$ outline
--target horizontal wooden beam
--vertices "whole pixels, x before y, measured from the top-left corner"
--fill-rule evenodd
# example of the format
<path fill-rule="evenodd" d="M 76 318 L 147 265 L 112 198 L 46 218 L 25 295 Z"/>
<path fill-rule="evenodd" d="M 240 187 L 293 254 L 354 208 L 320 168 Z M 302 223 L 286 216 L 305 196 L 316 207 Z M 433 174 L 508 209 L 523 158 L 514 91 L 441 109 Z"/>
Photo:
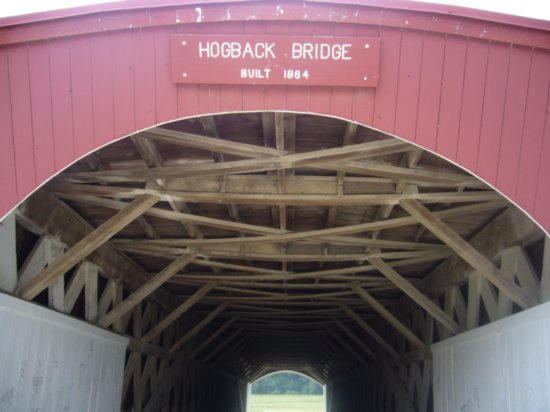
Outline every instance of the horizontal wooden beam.
<path fill-rule="evenodd" d="M 118 186 L 106 186 L 86 185 L 67 183 L 52 184 L 50 190 L 61 196 L 66 195 L 82 194 L 120 198 L 132 198 L 143 195 L 154 195 L 165 201 L 179 201 L 191 203 L 200 203 L 262 205 L 328 206 L 332 205 L 347 206 L 362 206 L 395 204 L 410 199 L 415 199 L 423 203 L 464 203 L 498 201 L 503 198 L 494 191 L 445 192 L 377 194 L 357 195 L 312 195 L 290 194 L 258 194 L 206 193 L 191 191 L 186 192 L 147 188 L 143 189 Z"/>
<path fill-rule="evenodd" d="M 120 250 L 130 253 L 155 256 L 172 255 L 180 255 L 184 253 L 189 253 L 192 249 L 198 256 L 211 258 L 233 260 L 246 260 L 263 261 L 286 262 L 335 262 L 356 261 L 361 262 L 370 257 L 380 257 L 386 259 L 398 259 L 425 258 L 435 260 L 441 260 L 451 255 L 450 251 L 446 249 L 424 250 L 396 251 L 360 253 L 331 253 L 327 254 L 321 253 L 265 253 L 253 251 L 242 251 L 224 250 L 223 246 L 218 249 L 212 248 L 180 248 L 140 244 L 134 245 L 126 243 L 124 244 L 119 243 L 118 246 Z"/>
<path fill-rule="evenodd" d="M 24 285 L 17 291 L 17 295 L 21 298 L 30 300 L 40 293 L 44 289 L 55 282 L 55 280 L 88 256 L 136 218 L 142 214 L 160 199 L 153 195 L 145 195 L 137 198 L 125 208 L 117 213 L 73 246 L 65 253 Z"/>
<path fill-rule="evenodd" d="M 285 193 L 290 194 L 325 195 L 338 193 L 339 186 L 344 194 L 395 193 L 395 183 L 393 179 L 386 178 L 359 176 L 347 176 L 340 186 L 337 177 L 332 176 L 306 175 L 285 175 Z M 196 178 L 192 177 L 182 177 L 169 179 L 163 187 L 168 190 L 180 191 L 219 192 L 224 188 L 227 193 L 238 193 L 275 194 L 279 193 L 277 174 L 248 174 L 246 175 L 225 175 L 225 185 L 218 176 Z M 146 187 L 156 188 L 149 180 Z"/>
<path fill-rule="evenodd" d="M 226 274 L 214 275 L 199 275 L 187 274 L 179 276 L 178 279 L 196 280 L 237 281 L 264 281 L 291 280 L 321 278 L 341 280 L 346 279 L 345 275 L 351 275 L 355 276 L 361 273 L 374 271 L 377 269 L 372 265 L 360 265 L 356 266 L 352 266 L 336 269 L 329 269 L 317 271 L 305 272 L 296 272 L 286 273 L 284 272 L 272 274 L 261 274 L 257 275 L 249 274 L 224 275 Z M 435 260 L 432 254 L 427 258 L 415 258 L 392 261 L 388 264 L 395 267 Z M 357 277 L 350 280 L 369 280 L 362 277 Z"/>
<path fill-rule="evenodd" d="M 376 176 L 419 185 L 420 186 L 447 186 L 477 188 L 487 188 L 487 185 L 478 179 L 469 175 L 450 172 L 446 170 L 434 170 L 419 168 L 410 168 L 388 164 L 384 162 L 371 160 L 358 162 L 346 161 L 325 165 L 324 168 L 359 175 Z"/>
<path fill-rule="evenodd" d="M 489 260 L 461 237 L 451 228 L 417 201 L 413 199 L 400 201 L 400 204 L 407 212 L 450 247 L 458 255 L 467 262 L 489 281 L 499 289 L 507 296 L 521 307 L 525 309 L 536 305 L 540 303 L 538 300 L 522 289 L 517 285 Z"/>

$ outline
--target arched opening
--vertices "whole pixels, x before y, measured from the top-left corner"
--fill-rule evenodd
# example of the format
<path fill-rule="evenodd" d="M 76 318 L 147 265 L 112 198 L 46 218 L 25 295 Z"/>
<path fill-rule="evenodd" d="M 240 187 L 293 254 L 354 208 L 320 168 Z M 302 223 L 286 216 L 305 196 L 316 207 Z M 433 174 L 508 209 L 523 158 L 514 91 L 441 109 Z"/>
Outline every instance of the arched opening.
<path fill-rule="evenodd" d="M 253 112 L 213 115 L 181 120 L 141 132 L 104 147 L 74 164 L 23 203 L 17 211 L 16 239 L 19 278 L 16 296 L 48 306 L 127 337 L 130 342 L 124 361 L 121 410 L 161 410 L 166 406 L 196 411 L 219 410 L 242 412 L 246 406 L 247 385 L 271 369 L 301 371 L 326 386 L 328 412 L 355 412 L 370 406 L 373 410 L 434 410 L 431 344 L 530 308 L 547 298 L 544 286 L 548 281 L 548 242 L 538 226 L 485 183 L 429 151 L 376 130 L 337 118 L 286 112 Z"/>
<path fill-rule="evenodd" d="M 326 412 L 326 406 L 325 389 L 323 385 L 312 378 L 302 373 L 293 371 L 278 371 L 267 373 L 250 384 L 250 389 L 247 404 L 247 412 L 262 412 L 272 410 L 288 412 L 300 410 L 306 412 Z"/>

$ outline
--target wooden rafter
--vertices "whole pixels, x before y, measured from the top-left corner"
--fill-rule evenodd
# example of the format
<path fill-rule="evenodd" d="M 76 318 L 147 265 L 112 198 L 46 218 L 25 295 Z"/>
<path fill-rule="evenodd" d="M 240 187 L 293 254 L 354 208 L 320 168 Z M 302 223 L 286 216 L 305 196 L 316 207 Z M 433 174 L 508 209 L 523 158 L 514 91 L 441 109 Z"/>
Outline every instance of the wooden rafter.
<path fill-rule="evenodd" d="M 198 378 L 191 359 L 203 358 L 217 368 L 234 369 L 242 379 L 251 379 L 281 367 L 305 371 L 326 383 L 365 367 L 381 381 L 380 398 L 410 411 L 413 402 L 425 412 L 430 392 L 430 343 L 479 324 L 482 304 L 490 321 L 512 313 L 512 301 L 486 280 L 456 252 L 458 246 L 431 229 L 418 242 L 419 217 L 404 211 L 409 203 L 431 208 L 431 213 L 493 262 L 500 262 L 502 272 L 532 297 L 540 293 L 538 268 L 534 270 L 520 244 L 527 238 L 538 241 L 534 225 L 521 219 L 512 208 L 495 217 L 509 203 L 476 178 L 420 149 L 377 131 L 337 119 L 323 119 L 304 114 L 272 112 L 209 116 L 177 122 L 140 133 L 103 149 L 87 160 L 73 165 L 18 212 L 19 224 L 42 237 L 60 236 L 61 248 L 71 248 L 115 213 L 127 209 L 133 199 L 151 195 L 159 198 L 159 203 L 145 211 L 147 226 L 136 222 L 94 251 L 74 269 L 48 287 L 48 304 L 66 313 L 84 312 L 87 319 L 131 338 L 125 374 L 125 405 L 143 406 L 156 382 L 161 381 L 180 352 L 186 359 L 181 378 L 171 389 L 174 399 L 186 399 L 187 383 Z M 67 218 L 68 228 L 63 231 L 64 211 L 72 209 Z M 164 395 L 154 395 L 161 407 Z M 467 288 L 456 288 L 467 280 Z"/>
<path fill-rule="evenodd" d="M 160 199 L 152 195 L 145 195 L 137 198 L 130 204 L 101 225 L 95 230 L 71 248 L 63 255 L 28 282 L 21 288 L 17 291 L 17 295 L 24 299 L 32 299 L 48 286 L 52 284 L 55 280 L 88 256 L 137 217 L 142 214 Z"/>
<path fill-rule="evenodd" d="M 249 194 L 223 193 L 210 193 L 171 191 L 159 189 L 143 189 L 112 186 L 96 186 L 65 183 L 52 185 L 52 190 L 59 195 L 76 193 L 119 198 L 132 198 L 144 195 L 154 195 L 165 201 L 174 200 L 196 203 L 228 203 L 269 205 L 273 204 L 310 206 L 321 205 L 361 206 L 376 205 L 394 205 L 406 200 L 417 200 L 423 203 L 465 203 L 498 201 L 502 197 L 493 191 L 474 191 L 461 193 L 453 192 L 407 193 L 372 195 L 325 195 Z"/>
<path fill-rule="evenodd" d="M 64 175 L 63 180 L 86 182 L 121 182 L 144 181 L 150 179 L 161 179 L 185 176 L 216 176 L 222 174 L 261 172 L 265 171 L 301 167 L 318 167 L 328 163 L 356 159 L 360 159 L 409 150 L 410 148 L 407 143 L 393 139 L 387 139 L 380 141 L 358 144 L 336 149 L 328 149 L 296 154 L 291 154 L 275 157 L 226 162 L 214 164 L 204 164 L 180 166 L 166 166 L 161 168 L 145 169 L 141 168 L 137 169 L 74 173 L 68 173 Z"/>
<path fill-rule="evenodd" d="M 385 276 L 390 280 L 406 294 L 450 331 L 455 334 L 460 333 L 462 329 L 459 324 L 452 319 L 433 302 L 416 289 L 413 285 L 388 265 L 380 258 L 375 257 L 367 259 L 374 266 Z"/>
<path fill-rule="evenodd" d="M 382 305 L 370 294 L 356 282 L 353 282 L 350 287 L 373 308 L 378 313 L 400 333 L 404 335 L 410 342 L 420 350 L 427 351 L 428 349 L 425 343 L 423 342 Z"/>
<path fill-rule="evenodd" d="M 224 302 L 217 307 L 213 311 L 190 330 L 177 340 L 170 348 L 170 352 L 173 353 L 179 349 L 194 336 L 202 330 L 206 326 L 221 312 L 227 308 L 229 304 L 228 302 Z"/>
<path fill-rule="evenodd" d="M 177 259 L 143 285 L 122 302 L 115 307 L 98 321 L 98 326 L 106 327 L 110 325 L 119 318 L 128 312 L 174 275 L 190 263 L 195 258 L 195 254 L 187 254 Z"/>
<path fill-rule="evenodd" d="M 523 308 L 528 308 L 537 305 L 540 301 L 527 293 L 514 283 L 507 277 L 501 273 L 500 269 L 480 253 L 453 230 L 421 204 L 413 199 L 400 201 L 400 204 L 405 210 L 437 236 L 481 274 L 502 291 L 513 301 Z"/>
<path fill-rule="evenodd" d="M 214 288 L 216 282 L 209 282 L 200 289 L 168 315 L 159 322 L 141 338 L 142 343 L 146 343 L 152 340 L 175 321 L 184 313 L 190 309 L 195 304 L 199 301 L 210 291 Z"/>
<path fill-rule="evenodd" d="M 239 318 L 234 316 L 225 322 L 214 332 L 197 347 L 192 350 L 191 356 L 192 358 L 196 356 L 205 348 L 226 330 Z"/>
<path fill-rule="evenodd" d="M 387 342 L 371 327 L 354 311 L 348 306 L 348 305 L 344 304 L 340 306 L 344 312 L 351 318 L 370 336 L 389 354 L 396 360 L 400 357 L 399 356 L 396 350 Z"/>

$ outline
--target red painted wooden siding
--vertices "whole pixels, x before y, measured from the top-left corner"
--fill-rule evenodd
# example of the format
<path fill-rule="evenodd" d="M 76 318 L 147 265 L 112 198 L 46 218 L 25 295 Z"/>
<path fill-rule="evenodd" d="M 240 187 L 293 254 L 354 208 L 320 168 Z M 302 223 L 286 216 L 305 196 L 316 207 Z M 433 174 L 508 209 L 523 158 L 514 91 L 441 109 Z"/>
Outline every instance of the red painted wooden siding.
<path fill-rule="evenodd" d="M 342 117 L 404 138 L 457 163 L 494 186 L 550 231 L 550 26 L 533 28 L 424 11 L 388 9 L 359 4 L 351 5 L 308 2 L 206 4 L 200 8 L 184 5 L 93 13 L 45 22 L 39 21 L 0 27 L 0 218 L 8 212 L 39 186 L 74 161 L 101 146 L 139 130 L 180 118 L 221 112 L 263 110 L 290 110 Z M 380 85 L 376 90 L 332 87 L 293 87 L 175 85 L 170 81 L 169 36 L 173 33 L 255 33 L 301 35 L 326 34 L 338 36 L 370 35 L 380 36 L 382 44 Z"/>

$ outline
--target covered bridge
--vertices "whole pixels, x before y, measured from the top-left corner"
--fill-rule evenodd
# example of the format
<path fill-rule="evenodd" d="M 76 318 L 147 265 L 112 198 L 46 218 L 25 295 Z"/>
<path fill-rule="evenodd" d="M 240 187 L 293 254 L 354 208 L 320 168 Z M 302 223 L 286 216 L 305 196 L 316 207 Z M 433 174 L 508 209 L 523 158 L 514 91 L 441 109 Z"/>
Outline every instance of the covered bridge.
<path fill-rule="evenodd" d="M 36 410 L 246 412 L 248 383 L 277 370 L 295 370 L 326 385 L 328 412 L 391 411 L 550 411 L 550 283 L 550 23 L 472 10 L 402 1 L 241 1 L 143 0 L 85 7 L 0 20 L 0 283 L 0 328 L 0 411 Z"/>

